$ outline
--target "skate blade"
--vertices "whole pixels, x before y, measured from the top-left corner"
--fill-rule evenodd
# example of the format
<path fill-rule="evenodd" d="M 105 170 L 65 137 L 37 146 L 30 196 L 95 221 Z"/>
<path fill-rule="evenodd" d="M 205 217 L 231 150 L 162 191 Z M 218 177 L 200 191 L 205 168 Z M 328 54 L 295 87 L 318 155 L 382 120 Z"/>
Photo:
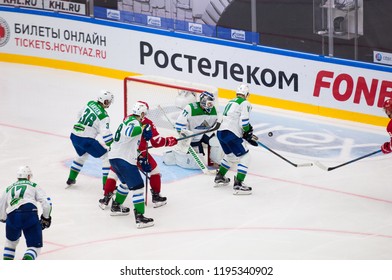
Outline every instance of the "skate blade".
<path fill-rule="evenodd" d="M 104 204 L 103 204 L 99 204 L 99 207 L 103 210 L 104 210 L 109 206 Z"/>
<path fill-rule="evenodd" d="M 148 223 L 137 223 L 136 226 L 139 230 L 140 229 L 154 226 L 154 222 L 150 222 Z"/>
<path fill-rule="evenodd" d="M 163 206 L 167 204 L 166 200 L 165 202 L 159 202 L 153 203 L 153 208 L 158 208 Z"/>
<path fill-rule="evenodd" d="M 250 191 L 237 190 L 233 190 L 233 195 L 248 195 L 252 194 L 252 193 L 251 189 Z"/>
<path fill-rule="evenodd" d="M 219 187 L 223 187 L 229 185 L 229 181 L 228 183 L 215 183 L 214 187 L 217 188 Z"/>
<path fill-rule="evenodd" d="M 124 216 L 129 215 L 130 212 L 126 213 L 120 212 L 111 212 L 110 215 L 113 216 Z"/>

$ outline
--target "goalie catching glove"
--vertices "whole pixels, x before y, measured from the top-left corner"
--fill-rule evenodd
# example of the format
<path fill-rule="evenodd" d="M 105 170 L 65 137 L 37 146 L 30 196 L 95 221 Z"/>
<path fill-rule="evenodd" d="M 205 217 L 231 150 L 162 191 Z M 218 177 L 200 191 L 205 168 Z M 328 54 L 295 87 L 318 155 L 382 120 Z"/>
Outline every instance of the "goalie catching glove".
<path fill-rule="evenodd" d="M 258 142 L 257 144 L 258 137 L 253 134 L 253 128 L 249 123 L 250 128 L 249 130 L 243 133 L 243 139 L 244 139 L 249 143 L 254 146 L 258 146 Z"/>
<path fill-rule="evenodd" d="M 41 226 L 43 230 L 50 227 L 51 225 L 51 218 L 52 217 L 46 218 L 42 215 L 41 214 L 40 223 L 41 221 Z"/>

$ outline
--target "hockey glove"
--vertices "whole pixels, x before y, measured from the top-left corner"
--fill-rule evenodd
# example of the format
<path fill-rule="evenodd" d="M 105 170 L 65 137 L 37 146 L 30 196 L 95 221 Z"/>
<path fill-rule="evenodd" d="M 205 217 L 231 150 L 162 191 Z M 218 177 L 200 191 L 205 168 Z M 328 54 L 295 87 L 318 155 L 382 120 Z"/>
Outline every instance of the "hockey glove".
<path fill-rule="evenodd" d="M 386 142 L 381 146 L 381 150 L 384 154 L 388 154 L 392 152 L 391 146 L 390 142 Z"/>
<path fill-rule="evenodd" d="M 50 227 L 51 225 L 51 217 L 47 218 L 45 218 L 42 214 L 41 216 L 41 220 L 40 218 L 41 225 L 43 230 Z"/>
<path fill-rule="evenodd" d="M 2 223 L 6 223 L 6 220 L 0 219 L 1 224 Z"/>
<path fill-rule="evenodd" d="M 171 136 L 167 137 L 166 136 L 166 141 L 165 146 L 173 146 L 177 144 L 178 142 L 176 138 Z"/>
<path fill-rule="evenodd" d="M 258 146 L 257 139 L 258 141 L 258 137 L 254 135 L 253 134 L 253 129 L 251 128 L 252 129 L 248 131 L 243 133 L 243 139 L 244 139 L 249 143 L 254 146 Z"/>
<path fill-rule="evenodd" d="M 152 171 L 152 168 L 148 161 L 146 157 L 141 157 L 141 155 L 138 159 L 138 163 L 139 163 L 141 169 L 146 173 L 148 173 Z"/>
<path fill-rule="evenodd" d="M 151 126 L 148 124 L 146 124 L 143 129 L 142 135 L 145 140 L 148 141 L 152 138 L 152 133 Z"/>

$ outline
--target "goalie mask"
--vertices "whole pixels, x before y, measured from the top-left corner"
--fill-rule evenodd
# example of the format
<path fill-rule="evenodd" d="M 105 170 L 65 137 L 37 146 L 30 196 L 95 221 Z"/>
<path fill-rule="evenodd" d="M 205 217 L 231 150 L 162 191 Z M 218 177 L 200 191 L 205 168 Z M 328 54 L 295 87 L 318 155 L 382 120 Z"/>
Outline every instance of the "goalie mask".
<path fill-rule="evenodd" d="M 207 112 L 210 113 L 212 109 L 214 106 L 214 102 L 215 98 L 213 94 L 206 91 L 205 91 L 201 93 L 200 98 L 200 104 L 202 108 L 203 109 Z"/>
<path fill-rule="evenodd" d="M 106 90 L 102 90 L 98 96 L 98 102 L 100 102 L 104 108 L 109 108 L 110 106 L 114 101 L 114 95 L 110 92 Z"/>
<path fill-rule="evenodd" d="M 28 167 L 30 166 L 23 166 L 19 167 L 19 168 L 17 172 L 17 179 L 28 179 L 32 177 L 32 172 L 30 168 Z"/>
<path fill-rule="evenodd" d="M 241 84 L 237 89 L 236 94 L 239 95 L 243 95 L 246 100 L 249 95 L 249 89 L 248 85 L 244 84 Z"/>
<path fill-rule="evenodd" d="M 149 108 L 149 104 L 143 101 L 137 101 L 134 105 L 132 109 L 132 113 L 133 115 L 140 116 L 142 118 L 144 118 L 145 115 L 147 115 Z M 142 117 L 142 113 L 144 113 L 143 115 Z"/>

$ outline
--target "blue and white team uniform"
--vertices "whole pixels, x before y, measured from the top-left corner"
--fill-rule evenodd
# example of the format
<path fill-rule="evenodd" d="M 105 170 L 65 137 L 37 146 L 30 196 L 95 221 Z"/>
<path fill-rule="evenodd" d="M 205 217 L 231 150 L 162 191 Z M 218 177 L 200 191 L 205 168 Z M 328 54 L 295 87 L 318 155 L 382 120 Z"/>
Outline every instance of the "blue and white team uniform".
<path fill-rule="evenodd" d="M 36 183 L 32 182 L 27 178 L 22 178 L 11 185 L 7 187 L 0 199 L 0 220 L 6 223 L 6 238 L 3 255 L 3 260 L 12 260 L 15 258 L 16 248 L 19 242 L 22 232 L 26 240 L 27 249 L 22 259 L 28 260 L 32 260 L 36 259 L 43 245 L 42 229 L 50 226 L 51 220 L 52 203 L 50 199 L 46 194 L 44 190 L 39 187 Z M 39 209 L 38 204 L 42 209 L 41 221 L 39 218 L 38 213 Z"/>
<path fill-rule="evenodd" d="M 133 114 L 126 118 L 119 126 L 116 132 L 113 144 L 109 153 L 109 158 L 112 170 L 116 173 L 121 183 L 118 185 L 115 197 L 111 207 L 111 215 L 115 216 L 120 215 L 128 215 L 130 211 L 129 207 L 124 207 L 123 204 L 128 195 L 129 191 L 133 192 L 132 198 L 137 228 L 153 226 L 153 219 L 144 217 L 145 209 L 144 184 L 138 168 L 137 163 L 141 164 L 141 169 L 146 173 L 151 172 L 151 167 L 147 161 L 147 157 L 142 157 L 138 149 L 141 141 L 141 136 L 148 142 L 152 137 L 151 127 L 147 124 L 143 129 L 141 121 L 148 110 L 145 102 L 137 102 L 133 108 Z"/>
<path fill-rule="evenodd" d="M 237 97 L 229 101 L 225 107 L 222 116 L 222 120 L 220 128 L 218 129 L 217 136 L 221 146 L 225 154 L 220 164 L 219 170 L 215 179 L 216 186 L 227 185 L 231 179 L 224 177 L 233 164 L 237 164 L 237 173 L 234 177 L 234 194 L 251 194 L 252 188 L 244 185 L 243 182 L 245 179 L 247 173 L 250 160 L 249 150 L 246 143 L 248 142 L 254 145 L 258 144 L 252 140 L 253 134 L 253 130 L 250 121 L 250 114 L 252 107 L 247 98 L 249 94 L 249 90 L 247 85 L 240 85 L 237 91 Z"/>
<path fill-rule="evenodd" d="M 113 94 L 107 91 L 103 91 L 98 98 L 98 101 L 89 101 L 85 107 L 78 113 L 78 120 L 76 124 L 74 124 L 70 137 L 73 146 L 78 156 L 72 162 L 69 175 L 67 182 L 68 186 L 75 184 L 77 177 L 89 155 L 102 160 L 102 184 L 105 185 L 110 168 L 110 164 L 108 158 L 108 149 L 113 141 L 113 136 L 110 127 L 110 117 L 104 108 L 109 108 L 114 99 Z M 105 148 L 97 139 L 98 135 L 101 135 L 105 144 Z"/>

